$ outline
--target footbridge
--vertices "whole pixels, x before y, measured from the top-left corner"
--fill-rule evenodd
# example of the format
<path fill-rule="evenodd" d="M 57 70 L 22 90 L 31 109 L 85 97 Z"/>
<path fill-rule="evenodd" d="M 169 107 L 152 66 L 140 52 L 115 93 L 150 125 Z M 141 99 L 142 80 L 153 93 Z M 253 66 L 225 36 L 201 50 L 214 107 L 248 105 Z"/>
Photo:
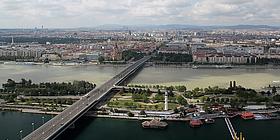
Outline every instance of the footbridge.
<path fill-rule="evenodd" d="M 108 95 L 114 86 L 118 86 L 133 76 L 145 63 L 147 61 L 151 58 L 150 56 L 146 56 L 125 68 L 125 69 L 108 81 L 88 93 L 79 100 L 59 114 L 25 137 L 24 140 L 51 140 L 56 138 L 62 133 L 77 120 L 87 112 L 93 107 L 97 105 L 100 101 Z"/>

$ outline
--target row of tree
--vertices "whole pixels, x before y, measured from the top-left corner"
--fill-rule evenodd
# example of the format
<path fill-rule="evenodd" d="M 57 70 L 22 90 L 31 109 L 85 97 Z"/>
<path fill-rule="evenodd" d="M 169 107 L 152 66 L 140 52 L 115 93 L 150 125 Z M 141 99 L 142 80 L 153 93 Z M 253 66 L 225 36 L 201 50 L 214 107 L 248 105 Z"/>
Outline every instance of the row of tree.
<path fill-rule="evenodd" d="M 96 85 L 89 82 L 83 81 L 75 81 L 66 83 L 64 82 L 60 83 L 54 82 L 48 82 L 36 84 L 31 81 L 32 80 L 21 79 L 21 81 L 17 82 L 11 79 L 8 79 L 7 83 L 3 84 L 3 89 L 0 90 L 0 92 L 5 93 L 9 93 L 9 94 L 13 93 L 19 95 L 26 95 L 28 96 L 33 95 L 38 96 L 42 95 L 46 96 L 61 95 L 59 96 L 66 95 L 77 95 L 84 94 L 90 91 L 96 87 Z"/>
<path fill-rule="evenodd" d="M 170 86 L 156 85 L 128 85 L 128 87 L 143 88 L 148 88 L 161 89 L 173 91 L 175 90 L 181 92 L 185 92 L 187 89 L 187 87 L 183 85 L 174 86 Z"/>
<path fill-rule="evenodd" d="M 144 53 L 139 52 L 131 50 L 126 50 L 122 52 L 122 59 L 126 61 L 133 59 L 134 60 L 138 60 L 144 57 Z"/>
<path fill-rule="evenodd" d="M 153 61 L 168 62 L 176 62 L 183 63 L 192 62 L 193 60 L 192 55 L 190 54 L 185 54 L 169 53 L 158 53 L 153 57 L 152 58 Z"/>

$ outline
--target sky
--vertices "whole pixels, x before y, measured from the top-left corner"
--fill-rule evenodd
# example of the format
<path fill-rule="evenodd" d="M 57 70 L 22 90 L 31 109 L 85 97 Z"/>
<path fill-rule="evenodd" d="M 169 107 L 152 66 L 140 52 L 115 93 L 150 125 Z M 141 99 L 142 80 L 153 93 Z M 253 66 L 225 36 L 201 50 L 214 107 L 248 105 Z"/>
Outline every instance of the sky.
<path fill-rule="evenodd" d="M 30 28 L 41 27 L 43 24 L 45 28 L 94 27 L 99 25 L 108 24 L 135 25 L 152 25 L 175 24 L 198 25 L 238 25 L 242 24 L 263 25 L 269 25 L 280 26 L 280 0 L 0 0 L 0 28 Z"/>

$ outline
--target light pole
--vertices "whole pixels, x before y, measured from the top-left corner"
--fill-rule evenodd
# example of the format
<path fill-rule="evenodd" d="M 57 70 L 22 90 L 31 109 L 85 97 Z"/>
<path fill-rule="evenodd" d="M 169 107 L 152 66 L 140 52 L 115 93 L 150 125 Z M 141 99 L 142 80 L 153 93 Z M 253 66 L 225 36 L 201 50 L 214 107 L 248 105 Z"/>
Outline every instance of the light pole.
<path fill-rule="evenodd" d="M 42 122 L 44 125 L 44 116 L 42 116 Z"/>
<path fill-rule="evenodd" d="M 20 132 L 20 139 L 22 140 L 22 136 L 23 138 L 22 134 L 23 130 L 18 131 Z"/>
<path fill-rule="evenodd" d="M 32 127 L 32 131 L 34 131 L 34 122 L 31 123 Z"/>

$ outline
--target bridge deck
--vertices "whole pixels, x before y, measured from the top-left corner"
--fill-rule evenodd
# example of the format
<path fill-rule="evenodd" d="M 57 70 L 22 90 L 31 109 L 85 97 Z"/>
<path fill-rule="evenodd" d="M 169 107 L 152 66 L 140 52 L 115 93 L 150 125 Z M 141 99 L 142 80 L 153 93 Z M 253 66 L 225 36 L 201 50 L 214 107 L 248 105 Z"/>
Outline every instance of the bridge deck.
<path fill-rule="evenodd" d="M 229 119 L 227 118 L 225 118 L 225 121 L 228 129 L 230 133 L 233 140 L 237 140 L 238 138 L 236 132 L 233 127 Z"/>
<path fill-rule="evenodd" d="M 37 129 L 25 137 L 24 140 L 43 140 L 54 139 L 61 133 L 66 129 L 91 108 L 96 105 L 101 98 L 105 97 L 107 93 L 111 90 L 114 85 L 118 85 L 126 79 L 140 68 L 146 61 L 150 59 L 150 56 L 146 56 L 133 64 L 127 67 L 117 75 L 99 87 L 91 91 L 84 96 L 79 100 L 59 114 Z"/>

